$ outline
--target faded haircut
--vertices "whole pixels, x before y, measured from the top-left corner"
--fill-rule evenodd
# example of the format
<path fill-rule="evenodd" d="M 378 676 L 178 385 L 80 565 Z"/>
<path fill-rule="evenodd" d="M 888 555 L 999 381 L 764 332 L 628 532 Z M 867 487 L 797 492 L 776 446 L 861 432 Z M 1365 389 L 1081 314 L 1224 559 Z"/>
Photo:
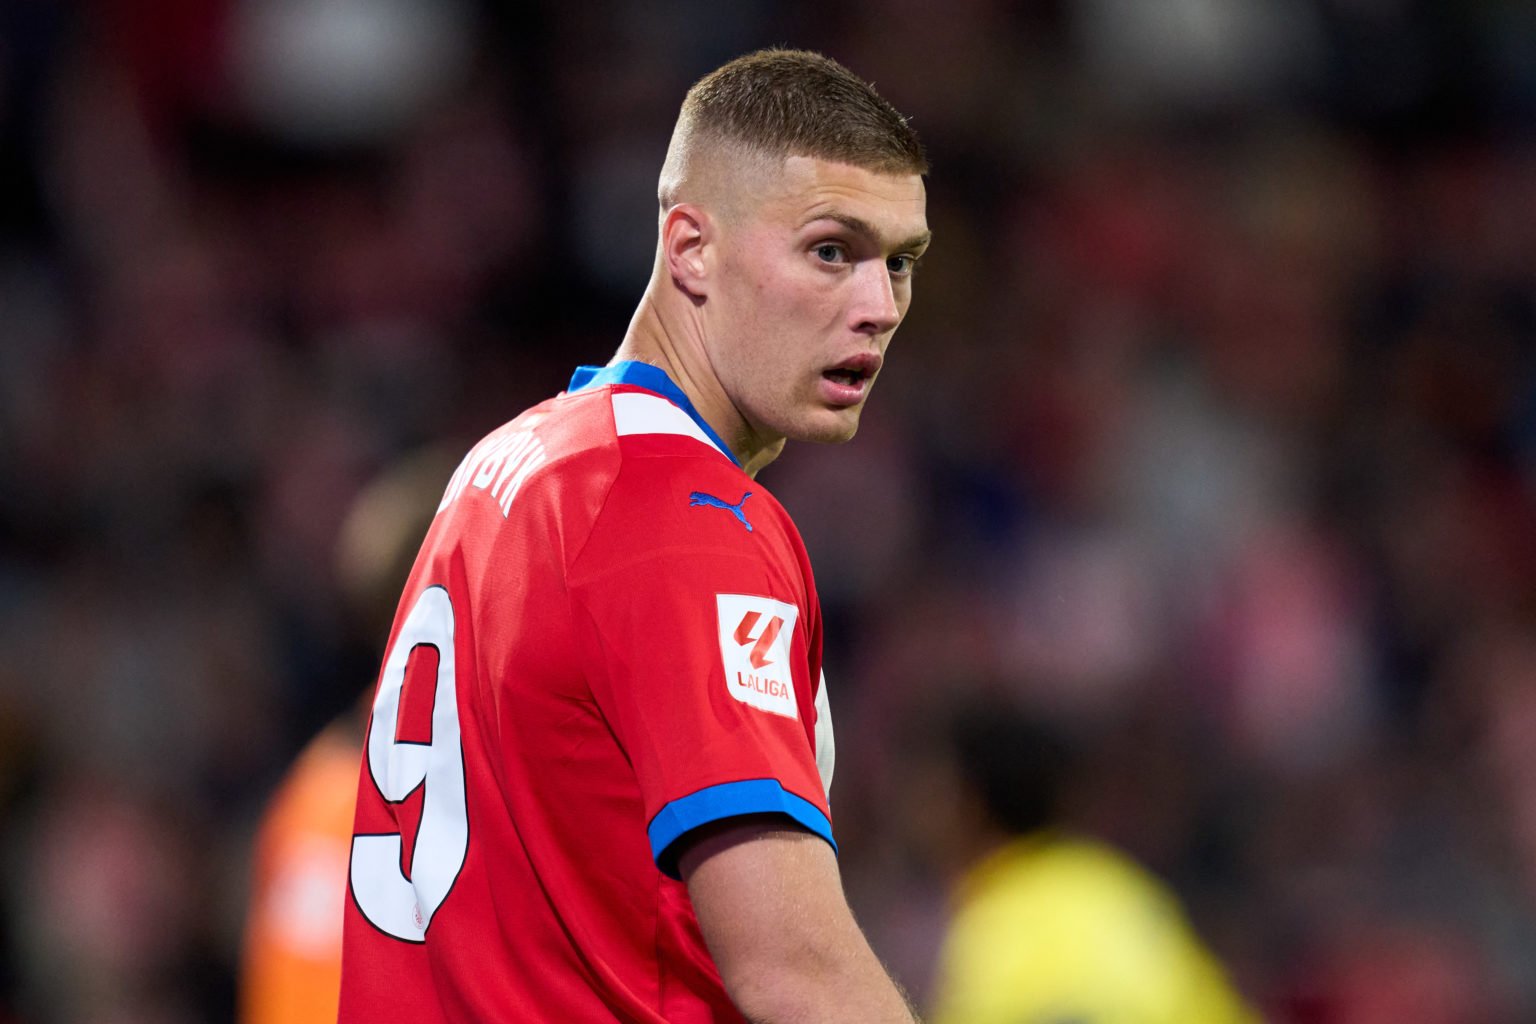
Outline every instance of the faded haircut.
<path fill-rule="evenodd" d="M 732 60 L 693 84 L 684 100 L 659 183 L 658 196 L 663 211 L 672 205 L 694 155 L 720 144 L 738 146 L 754 155 L 775 159 L 802 156 L 844 163 L 885 174 L 925 174 L 929 168 L 921 142 L 905 118 L 870 85 L 837 62 L 816 52 L 767 48 Z"/>

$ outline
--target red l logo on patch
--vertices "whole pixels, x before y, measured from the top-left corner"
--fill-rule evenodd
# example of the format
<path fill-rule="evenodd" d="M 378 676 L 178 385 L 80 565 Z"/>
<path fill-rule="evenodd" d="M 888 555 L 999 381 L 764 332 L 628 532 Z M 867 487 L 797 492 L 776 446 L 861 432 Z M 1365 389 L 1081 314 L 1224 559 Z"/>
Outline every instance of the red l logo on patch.
<path fill-rule="evenodd" d="M 772 662 L 766 655 L 784 625 L 784 620 L 778 616 L 774 616 L 769 619 L 760 636 L 756 637 L 754 646 L 749 655 L 750 663 L 756 668 L 761 669 Z M 762 616 L 758 611 L 747 611 L 733 633 L 736 644 L 744 646 L 753 640 L 752 631 Z"/>

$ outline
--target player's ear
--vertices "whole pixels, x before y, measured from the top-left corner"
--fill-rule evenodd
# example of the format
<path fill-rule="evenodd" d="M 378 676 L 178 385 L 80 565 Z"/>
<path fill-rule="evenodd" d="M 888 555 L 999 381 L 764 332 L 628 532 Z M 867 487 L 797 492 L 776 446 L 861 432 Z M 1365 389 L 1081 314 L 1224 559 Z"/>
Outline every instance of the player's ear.
<path fill-rule="evenodd" d="M 715 226 L 707 211 L 690 203 L 680 203 L 669 209 L 664 216 L 661 225 L 661 254 L 670 278 L 694 299 L 701 299 L 707 295 L 709 286 L 710 247 L 714 241 Z"/>

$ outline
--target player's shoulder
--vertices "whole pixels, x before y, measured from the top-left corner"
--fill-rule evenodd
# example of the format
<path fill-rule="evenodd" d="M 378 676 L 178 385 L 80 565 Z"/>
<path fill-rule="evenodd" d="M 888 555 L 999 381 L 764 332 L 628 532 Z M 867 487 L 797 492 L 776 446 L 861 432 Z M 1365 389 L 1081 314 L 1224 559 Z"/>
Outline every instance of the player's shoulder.
<path fill-rule="evenodd" d="M 722 439 L 688 406 L 687 399 L 625 378 L 575 393 L 606 402 L 615 455 L 615 476 L 602 515 L 647 523 L 654 529 L 676 521 L 686 530 L 697 525 L 696 518 L 674 515 L 676 508 L 708 508 L 727 512 L 740 528 L 755 532 L 743 502 L 778 525 L 788 522 L 783 509 L 767 490 L 746 474 Z M 663 384 L 667 392 L 675 392 L 676 388 Z"/>
<path fill-rule="evenodd" d="M 751 482 L 724 444 L 696 416 L 667 397 L 639 387 L 619 383 L 566 392 L 542 405 L 526 427 L 541 439 L 550 463 L 562 463 L 567 474 L 585 474 L 591 483 L 608 493 L 604 508 L 630 507 L 651 500 L 665 500 L 665 495 L 682 483 L 696 481 L 726 491 L 742 481 Z M 561 482 L 562 489 L 569 489 L 570 479 Z"/>
<path fill-rule="evenodd" d="M 593 519 L 592 540 L 584 549 L 589 561 L 603 567 L 637 557 L 679 556 L 684 552 L 709 552 L 789 565 L 803 561 L 803 544 L 788 513 L 768 489 L 744 472 L 731 456 L 681 424 L 695 425 L 686 412 L 671 405 L 677 416 L 654 404 L 639 423 L 625 421 L 622 411 L 616 418 L 616 445 L 619 456 Z M 659 396 L 615 390 L 611 397 L 621 410 L 626 401 L 666 402 Z"/>
<path fill-rule="evenodd" d="M 787 512 L 767 488 L 751 478 L 732 462 L 704 457 L 685 451 L 666 453 L 653 450 L 638 454 L 626 452 L 598 516 L 609 527 L 653 538 L 707 543 L 718 542 L 732 546 L 774 541 L 789 535 L 798 536 Z"/>
<path fill-rule="evenodd" d="M 575 395 L 564 392 L 532 407 L 483 436 L 470 447 L 448 481 L 438 509 L 440 513 L 467 497 L 480 505 L 485 497 L 500 509 L 503 520 L 511 515 L 514 503 L 527 504 L 519 496 L 547 490 L 550 477 L 560 478 L 560 490 L 567 492 L 584 479 L 600 488 L 616 469 L 618 454 L 612 443 L 613 432 L 600 395 L 584 393 Z"/>
<path fill-rule="evenodd" d="M 574 537 L 592 530 L 621 537 L 626 545 L 654 546 L 663 542 L 739 545 L 788 544 L 789 552 L 803 548 L 789 515 L 768 491 L 745 473 L 720 437 L 693 411 L 686 397 L 657 368 L 630 363 L 604 378 L 574 380 L 571 389 L 545 401 L 488 434 L 471 448 L 448 484 L 439 511 L 464 501 L 481 510 L 461 523 L 466 530 L 521 517 L 517 510 L 554 509 Z"/>
<path fill-rule="evenodd" d="M 584 401 L 585 420 L 603 423 L 626 461 L 656 459 L 702 459 L 737 466 L 727 444 L 695 410 L 686 394 L 661 368 L 629 359 L 603 367 L 581 367 L 571 381 L 571 389 L 561 399 Z"/>
<path fill-rule="evenodd" d="M 578 459 L 609 461 L 615 473 L 620 462 L 655 459 L 696 459 L 736 468 L 735 460 L 723 442 L 690 411 L 671 398 L 634 385 L 620 382 L 565 391 L 544 401 L 486 434 L 466 455 L 465 468 L 479 468 L 505 450 L 529 446 L 541 452 L 543 465 Z"/>

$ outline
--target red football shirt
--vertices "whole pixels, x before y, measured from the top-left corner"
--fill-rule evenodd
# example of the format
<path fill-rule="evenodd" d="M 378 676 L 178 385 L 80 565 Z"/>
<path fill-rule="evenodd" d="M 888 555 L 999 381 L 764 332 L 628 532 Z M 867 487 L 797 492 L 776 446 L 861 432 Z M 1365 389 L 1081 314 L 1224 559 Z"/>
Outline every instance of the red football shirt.
<path fill-rule="evenodd" d="M 831 771 L 831 729 L 821 682 L 821 617 L 807 556 L 788 514 L 737 463 L 664 372 L 638 362 L 578 371 L 570 390 L 528 411 L 475 445 L 453 476 L 403 594 L 378 684 L 360 779 L 344 932 L 341 1021 L 739 1021 L 703 941 L 675 863 L 678 839 L 704 823 L 743 814 L 778 812 L 832 842 L 826 787 Z"/>

